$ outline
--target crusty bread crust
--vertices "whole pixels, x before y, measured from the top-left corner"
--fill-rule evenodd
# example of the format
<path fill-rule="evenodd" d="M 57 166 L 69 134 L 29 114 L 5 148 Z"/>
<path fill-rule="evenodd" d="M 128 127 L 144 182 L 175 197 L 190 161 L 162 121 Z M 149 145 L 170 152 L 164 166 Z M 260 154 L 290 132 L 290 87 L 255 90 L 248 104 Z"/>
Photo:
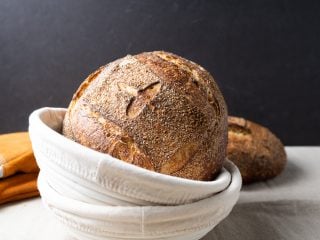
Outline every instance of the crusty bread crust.
<path fill-rule="evenodd" d="M 161 51 L 156 51 L 125 57 L 100 68 L 85 80 L 74 95 L 64 120 L 63 129 L 63 135 L 83 145 L 104 153 L 108 153 L 117 158 L 144 168 L 166 174 L 197 180 L 211 180 L 220 170 L 226 155 L 227 135 L 227 108 L 221 93 L 211 75 L 199 65 L 173 54 Z"/>
<path fill-rule="evenodd" d="M 283 144 L 281 142 L 276 136 L 265 127 L 242 118 L 228 116 L 228 139 L 227 154 L 228 158 L 236 164 L 240 171 L 245 184 L 270 179 L 280 174 L 283 170 L 286 164 L 286 155 Z"/>

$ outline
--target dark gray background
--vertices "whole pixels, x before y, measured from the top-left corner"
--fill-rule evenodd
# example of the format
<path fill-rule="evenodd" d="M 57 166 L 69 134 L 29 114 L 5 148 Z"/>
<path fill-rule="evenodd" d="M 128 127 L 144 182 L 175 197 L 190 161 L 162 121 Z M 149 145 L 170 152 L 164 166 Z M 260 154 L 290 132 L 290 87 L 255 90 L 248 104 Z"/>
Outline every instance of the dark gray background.
<path fill-rule="evenodd" d="M 320 102 L 319 98 L 320 82 L 320 6 L 319 1 L 285 1 L 281 0 L 267 1 L 262 0 L 238 1 L 223 0 L 219 1 L 139 1 L 39 0 L 0 0 L 0 81 L 1 85 L 0 98 L 0 133 L 27 129 L 27 117 L 34 109 L 44 106 L 53 106 L 66 107 L 76 89 L 86 76 L 101 65 L 130 53 L 163 49 L 186 57 L 202 65 L 213 74 L 224 95 L 231 114 L 245 117 L 267 126 L 281 138 L 286 145 L 320 145 Z"/>

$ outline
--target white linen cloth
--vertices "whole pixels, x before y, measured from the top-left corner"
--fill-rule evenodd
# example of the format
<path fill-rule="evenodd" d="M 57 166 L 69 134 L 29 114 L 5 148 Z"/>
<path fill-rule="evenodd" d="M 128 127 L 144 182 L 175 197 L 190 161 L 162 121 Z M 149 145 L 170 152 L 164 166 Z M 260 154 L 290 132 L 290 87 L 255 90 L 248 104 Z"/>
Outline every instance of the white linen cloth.
<path fill-rule="evenodd" d="M 278 240 L 299 240 L 303 239 L 312 240 L 318 240 L 320 235 L 320 147 L 286 147 L 286 151 L 288 156 L 288 163 L 284 171 L 281 175 L 274 179 L 264 182 L 242 187 L 239 200 L 228 217 L 219 224 L 201 240 L 263 240 L 267 239 Z M 64 226 L 53 217 L 50 211 L 45 210 L 40 198 L 35 198 L 7 204 L 0 207 L 0 240 L 77 240 L 66 231 Z"/>
<path fill-rule="evenodd" d="M 239 191 L 239 185 L 236 179 L 240 177 L 238 170 L 228 161 L 226 167 L 232 174 L 234 179 L 228 189 L 210 197 L 193 203 L 175 206 L 118 206 L 96 205 L 90 204 L 64 197 L 56 192 L 50 186 L 43 175 L 39 175 L 39 187 L 44 203 L 66 224 L 71 226 L 71 230 L 75 231 L 78 238 L 83 236 L 83 239 L 90 238 L 84 234 L 89 232 L 93 239 L 193 239 L 199 239 L 204 235 L 229 214 L 231 208 L 237 199 L 233 196 Z"/>
<path fill-rule="evenodd" d="M 164 175 L 135 166 L 116 159 L 107 154 L 103 154 L 92 150 L 70 140 L 60 134 L 65 109 L 42 108 L 32 113 L 30 117 L 29 132 L 37 162 L 41 170 L 38 184 L 41 195 L 46 206 L 80 239 L 183 239 L 187 240 L 199 239 L 209 231 L 230 213 L 238 198 L 241 185 L 241 177 L 237 168 L 230 161 L 226 161 L 225 165 L 217 179 L 207 182 L 190 180 Z"/>
<path fill-rule="evenodd" d="M 61 129 L 63 119 L 66 109 L 43 108 L 31 113 L 30 120 L 29 132 L 37 162 L 40 168 L 46 172 L 51 181 L 55 181 L 60 183 L 61 191 L 65 188 L 71 192 L 73 187 L 79 192 L 83 191 L 85 195 L 91 197 L 88 201 L 101 200 L 101 196 L 95 194 L 109 195 L 104 200 L 107 204 L 114 205 L 128 205 L 132 204 L 137 205 L 155 204 L 174 205 L 182 204 L 206 198 L 227 188 L 230 183 L 231 177 L 229 172 L 224 169 L 215 181 L 196 181 L 174 177 L 150 171 L 118 160 L 107 154 L 100 153 L 91 149 L 85 147 L 66 138 L 59 133 Z M 54 179 L 49 177 L 54 175 Z M 71 189 L 67 187 L 71 184 Z"/>

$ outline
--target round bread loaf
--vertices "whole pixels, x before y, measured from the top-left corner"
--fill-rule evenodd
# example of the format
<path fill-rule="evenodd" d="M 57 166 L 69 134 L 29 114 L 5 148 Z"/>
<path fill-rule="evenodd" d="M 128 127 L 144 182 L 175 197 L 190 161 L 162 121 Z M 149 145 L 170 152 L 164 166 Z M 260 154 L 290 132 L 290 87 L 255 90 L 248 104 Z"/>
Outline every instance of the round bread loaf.
<path fill-rule="evenodd" d="M 199 65 L 171 53 L 160 51 L 155 51 L 122 58 L 101 67 L 85 80 L 74 95 L 64 119 L 63 126 L 63 135 L 83 145 L 104 153 L 108 153 L 114 157 L 138 166 L 161 173 L 196 180 L 211 180 L 219 172 L 226 156 L 227 136 L 227 108 L 221 92 L 211 75 Z"/>
<path fill-rule="evenodd" d="M 281 142 L 275 135 L 266 128 L 260 125 L 244 119 L 242 118 L 228 116 L 228 138 L 227 155 L 230 160 L 234 162 L 241 172 L 244 184 L 270 179 L 280 174 L 283 170 L 286 164 L 286 155 L 283 144 Z"/>

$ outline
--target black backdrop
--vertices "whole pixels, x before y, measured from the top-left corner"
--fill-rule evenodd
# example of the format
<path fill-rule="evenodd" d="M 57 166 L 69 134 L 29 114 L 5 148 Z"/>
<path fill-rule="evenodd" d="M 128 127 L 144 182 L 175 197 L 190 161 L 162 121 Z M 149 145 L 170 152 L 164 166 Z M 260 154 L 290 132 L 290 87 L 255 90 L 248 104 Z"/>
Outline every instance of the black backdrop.
<path fill-rule="evenodd" d="M 217 1 L 160 1 L 152 0 L 128 1 L 50 0 L 0 0 L 0 110 L 0 133 L 27 129 L 29 112 L 43 106 L 67 106 L 73 93 L 86 76 L 101 65 L 128 54 L 161 49 L 174 52 L 201 64 L 213 74 L 225 97 L 231 115 L 242 116 L 260 123 L 272 129 L 283 141 L 286 145 L 320 145 L 320 64 L 320 4 L 315 1 L 262 0 L 236 1 L 225 0 Z"/>

